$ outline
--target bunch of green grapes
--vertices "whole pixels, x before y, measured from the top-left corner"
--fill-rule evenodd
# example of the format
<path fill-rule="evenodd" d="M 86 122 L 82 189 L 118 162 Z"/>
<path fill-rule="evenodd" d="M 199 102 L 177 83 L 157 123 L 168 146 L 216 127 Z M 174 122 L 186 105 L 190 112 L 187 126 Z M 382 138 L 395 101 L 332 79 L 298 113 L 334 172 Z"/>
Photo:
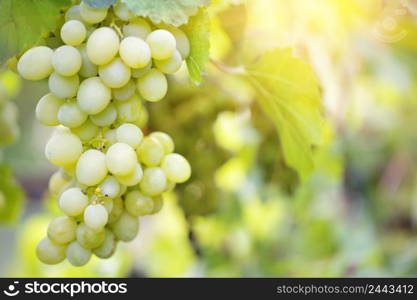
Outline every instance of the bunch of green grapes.
<path fill-rule="evenodd" d="M 57 197 L 59 207 L 65 215 L 52 220 L 47 230 L 47 236 L 38 244 L 37 254 L 42 263 L 57 264 L 67 258 L 72 265 L 81 266 L 88 262 L 92 254 L 102 258 L 109 258 L 114 253 L 118 241 L 129 242 L 138 234 L 140 217 L 158 212 L 162 206 L 162 194 L 174 188 L 175 184 L 187 181 L 191 174 L 190 165 L 184 157 L 174 152 L 174 143 L 170 136 L 162 132 L 154 132 L 145 136 L 140 128 L 143 123 L 143 100 L 154 102 L 161 100 L 166 95 L 168 87 L 166 75 L 178 71 L 189 52 L 189 43 L 186 35 L 177 28 L 164 25 L 157 27 L 145 19 L 135 16 L 122 2 L 109 9 L 95 9 L 83 2 L 68 9 L 65 15 L 66 21 L 59 32 L 64 45 L 53 50 L 45 46 L 34 47 L 23 54 L 16 67 L 23 79 L 40 80 L 48 78 L 50 93 L 41 98 L 36 108 L 37 119 L 44 125 L 56 127 L 45 149 L 46 159 L 60 168 L 50 179 L 49 192 Z"/>
<path fill-rule="evenodd" d="M 20 132 L 17 122 L 18 116 L 18 111 L 15 103 L 9 100 L 14 98 L 19 90 L 20 84 L 20 78 L 13 72 L 9 70 L 0 71 L 0 146 L 8 145 L 14 143 L 18 137 Z"/>

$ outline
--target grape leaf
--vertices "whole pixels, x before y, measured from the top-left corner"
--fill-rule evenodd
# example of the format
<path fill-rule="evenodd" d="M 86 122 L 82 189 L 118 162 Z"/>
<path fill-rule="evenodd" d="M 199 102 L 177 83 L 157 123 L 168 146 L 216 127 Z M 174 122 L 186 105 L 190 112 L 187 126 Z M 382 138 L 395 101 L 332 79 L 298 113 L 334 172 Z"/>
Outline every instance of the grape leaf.
<path fill-rule="evenodd" d="M 186 60 L 188 70 L 191 80 L 197 85 L 201 83 L 204 70 L 205 66 L 209 59 L 209 55 L 210 41 L 209 37 L 210 23 L 209 17 L 207 11 L 201 10 L 197 15 L 190 18 L 189 23 L 180 28 L 184 31 L 188 38 L 190 43 L 190 54 Z"/>
<path fill-rule="evenodd" d="M 164 23 L 173 25 L 177 27 L 188 22 L 188 18 L 198 12 L 198 8 L 206 6 L 210 4 L 210 0 L 169 0 L 171 1 L 163 0 L 122 0 L 129 8 L 139 16 L 147 17 L 151 19 L 153 23 L 157 24 L 162 22 Z"/>
<path fill-rule="evenodd" d="M 85 3 L 89 6 L 93 8 L 107 8 L 117 3 L 117 0 L 84 0 Z"/>
<path fill-rule="evenodd" d="M 11 170 L 8 166 L 0 165 L 0 194 L 1 192 L 0 201 L 0 223 L 5 223 L 9 224 L 17 221 L 22 213 L 23 209 L 23 205 L 24 195 L 22 190 L 13 177 Z"/>
<path fill-rule="evenodd" d="M 257 93 L 257 98 L 264 110 L 274 122 L 280 137 L 285 160 L 288 165 L 297 171 L 301 179 L 305 179 L 314 168 L 312 148 L 321 143 L 323 123 L 324 123 L 319 85 L 315 75 L 311 67 L 300 59 L 293 57 L 290 49 L 279 49 L 265 53 L 255 64 L 246 68 L 245 74 Z"/>
<path fill-rule="evenodd" d="M 71 0 L 27 0 L 23 1 L 9 0 L 0 0 L 0 65 L 9 58 L 20 53 L 24 50 L 34 45 L 40 40 L 42 35 L 55 29 L 60 16 L 60 9 L 71 4 Z"/>

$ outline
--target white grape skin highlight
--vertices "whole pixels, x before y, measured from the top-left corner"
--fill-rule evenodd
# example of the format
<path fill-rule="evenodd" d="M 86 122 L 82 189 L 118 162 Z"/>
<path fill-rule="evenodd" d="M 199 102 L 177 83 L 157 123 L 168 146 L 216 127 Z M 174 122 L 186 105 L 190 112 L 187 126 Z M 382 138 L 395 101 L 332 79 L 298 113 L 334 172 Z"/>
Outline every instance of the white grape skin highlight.
<path fill-rule="evenodd" d="M 106 165 L 106 155 L 99 151 L 94 149 L 90 149 L 83 153 L 80 157 L 77 163 L 76 170 L 76 177 L 79 182 L 88 186 L 93 186 L 100 183 L 106 176 L 108 172 Z"/>
<path fill-rule="evenodd" d="M 137 217 L 146 215 L 151 214 L 154 208 L 154 203 L 151 197 L 146 196 L 141 193 L 138 191 L 132 191 L 126 195 L 125 204 L 126 211 L 132 215 L 133 216 Z"/>
<path fill-rule="evenodd" d="M 98 23 L 102 21 L 106 18 L 107 14 L 107 9 L 98 9 L 90 7 L 89 5 L 83 2 L 81 2 L 79 7 L 79 11 L 81 16 L 84 21 L 90 24 L 94 24 Z"/>
<path fill-rule="evenodd" d="M 83 23 L 78 20 L 69 20 L 62 26 L 61 31 L 61 38 L 65 44 L 73 46 L 77 46 L 79 45 L 85 40 L 87 32 L 86 28 Z"/>
<path fill-rule="evenodd" d="M 139 231 L 139 223 L 138 218 L 132 216 L 126 212 L 123 212 L 119 218 L 116 222 L 112 224 L 112 229 L 117 239 L 122 240 L 120 241 L 128 242 L 134 239 L 137 235 Z"/>
<path fill-rule="evenodd" d="M 37 246 L 36 251 L 37 256 L 41 262 L 52 265 L 57 264 L 61 262 L 65 259 L 65 255 L 66 247 L 62 245 L 57 244 L 50 240 L 49 238 L 45 237 L 45 238 L 41 240 Z"/>
<path fill-rule="evenodd" d="M 134 18 L 135 14 L 128 8 L 126 4 L 119 1 L 113 8 L 113 10 L 116 16 L 120 19 L 124 21 L 128 21 Z"/>
<path fill-rule="evenodd" d="M 108 63 L 115 57 L 119 50 L 119 38 L 115 31 L 109 27 L 102 27 L 92 32 L 87 42 L 87 53 L 89 58 L 94 64 L 99 65 L 104 65 Z"/>
<path fill-rule="evenodd" d="M 142 104 L 140 99 L 138 95 L 134 94 L 129 100 L 125 101 L 119 101 L 115 103 L 118 115 L 118 120 L 121 122 L 133 122 L 137 120 L 140 116 L 140 114 L 142 110 Z"/>
<path fill-rule="evenodd" d="M 135 92 L 136 88 L 136 85 L 134 81 L 133 80 L 129 80 L 129 81 L 127 84 L 120 88 L 112 89 L 112 94 L 114 99 L 118 101 L 125 101 L 132 97 Z"/>
<path fill-rule="evenodd" d="M 41 80 L 47 78 L 53 71 L 52 60 L 53 50 L 45 46 L 40 46 L 29 49 L 25 52 L 21 57 L 18 62 L 17 67 L 18 72 L 24 79 L 31 80 Z"/>
<path fill-rule="evenodd" d="M 75 128 L 81 126 L 87 119 L 88 115 L 81 111 L 76 102 L 72 101 L 73 102 L 68 102 L 64 104 L 59 108 L 58 115 L 58 119 L 61 124 L 67 127 L 71 128 Z"/>
<path fill-rule="evenodd" d="M 137 37 L 130 36 L 125 38 L 121 41 L 119 50 L 121 59 L 126 63 L 129 67 L 139 69 L 137 68 L 142 68 L 147 66 L 151 60 L 151 51 L 147 43 L 141 39 Z"/>
<path fill-rule="evenodd" d="M 99 187 L 100 189 L 100 193 L 106 197 L 110 198 L 114 198 L 118 196 L 120 192 L 120 185 L 116 178 L 112 176 L 108 176 L 100 185 Z"/>
<path fill-rule="evenodd" d="M 53 241 L 58 244 L 67 244 L 75 240 L 75 233 L 77 226 L 77 224 L 75 220 L 67 216 L 61 216 L 52 220 L 49 225 L 47 230 L 47 234 L 49 238 Z"/>
<path fill-rule="evenodd" d="M 166 155 L 167 154 L 172 153 L 174 150 L 175 146 L 173 141 L 171 137 L 167 134 L 163 132 L 162 132 L 157 131 L 150 134 L 150 137 L 156 138 L 161 144 L 163 147 Z"/>
<path fill-rule="evenodd" d="M 72 98 L 76 96 L 78 90 L 79 84 L 79 78 L 77 74 L 73 76 L 68 77 L 66 76 L 62 76 L 55 72 L 53 72 L 50 76 L 48 81 L 48 85 L 51 93 L 58 97 L 63 99 L 68 98 Z"/>
<path fill-rule="evenodd" d="M 72 76 L 76 74 L 80 70 L 82 62 L 81 56 L 78 50 L 72 46 L 65 45 L 56 49 L 52 57 L 52 64 L 56 73 L 63 76 Z"/>
<path fill-rule="evenodd" d="M 149 136 L 144 138 L 142 142 L 139 146 L 137 150 L 138 157 L 141 162 L 147 166 L 158 166 L 161 162 L 161 161 L 165 154 L 165 151 L 163 146 L 159 141 L 159 140 L 153 137 Z"/>
<path fill-rule="evenodd" d="M 176 40 L 173 34 L 166 30 L 162 29 L 159 29 L 152 32 L 147 36 L 146 41 L 150 48 L 151 52 L 152 58 L 160 60 L 166 59 L 173 55 L 173 54 L 176 49 Z"/>
<path fill-rule="evenodd" d="M 139 183 L 143 176 L 143 171 L 141 165 L 138 163 L 137 163 L 133 172 L 123 176 L 117 176 L 118 181 L 122 184 L 128 187 L 137 185 Z"/>
<path fill-rule="evenodd" d="M 137 84 L 137 88 L 141 96 L 146 100 L 152 102 L 156 102 L 164 98 L 166 94 L 168 89 L 168 85 L 167 80 L 164 74 L 157 70 L 153 68 L 145 74 L 138 79 Z"/>
<path fill-rule="evenodd" d="M 190 178 L 191 174 L 191 168 L 188 162 L 182 155 L 176 153 L 172 153 L 165 156 L 162 162 L 161 167 L 169 180 L 178 183 L 182 183 L 186 181 Z"/>
<path fill-rule="evenodd" d="M 151 167 L 153 168 L 149 168 L 145 169 L 142 180 L 141 179 L 140 186 L 141 190 L 145 195 L 152 196 L 156 196 L 160 194 L 165 191 L 167 186 L 167 182 L 166 177 L 162 169 L 158 167 Z"/>
<path fill-rule="evenodd" d="M 92 229 L 83 223 L 82 223 L 80 224 L 79 224 L 76 230 L 76 238 L 78 243 L 83 247 L 89 249 L 95 248 L 100 246 L 104 240 L 105 236 L 104 230 L 98 231 Z"/>
<path fill-rule="evenodd" d="M 103 65 L 99 67 L 99 75 L 102 80 L 108 87 L 113 88 L 120 88 L 128 83 L 131 77 L 131 72 L 129 67 L 124 64 L 120 58 L 116 58 L 109 63 L 110 64 Z"/>
<path fill-rule="evenodd" d="M 68 246 L 66 250 L 66 256 L 68 260 L 72 265 L 77 266 L 82 266 L 86 264 L 87 264 L 91 257 L 91 250 L 85 248 L 81 246 L 78 242 L 75 241 L 68 245 Z"/>
<path fill-rule="evenodd" d="M 98 126 L 103 127 L 109 126 L 114 123 L 117 117 L 117 111 L 115 107 L 111 102 L 106 108 L 106 109 L 99 113 L 95 115 L 91 115 L 90 118 L 93 123 Z"/>
<path fill-rule="evenodd" d="M 151 31 L 151 28 L 147 21 L 141 18 L 136 18 L 130 22 L 126 25 L 124 25 L 122 29 L 124 37 L 128 37 L 132 36 L 140 38 L 144 40 L 145 40 Z"/>
<path fill-rule="evenodd" d="M 123 124 L 117 128 L 116 133 L 116 137 L 118 142 L 126 143 L 135 149 L 139 146 L 142 140 L 143 136 L 141 129 L 137 126 L 133 124 L 129 123 L 125 123 Z"/>
<path fill-rule="evenodd" d="M 183 62 L 180 52 L 176 50 L 172 56 L 166 59 L 162 60 L 154 60 L 157 69 L 162 72 L 168 74 L 173 74 L 177 72 L 181 67 Z"/>
<path fill-rule="evenodd" d="M 46 145 L 45 150 L 45 155 L 48 160 L 53 164 L 59 166 L 65 166 L 73 164 L 77 161 L 80 156 L 82 152 L 82 144 L 80 140 L 76 135 L 69 133 L 57 133 L 52 136 Z"/>
<path fill-rule="evenodd" d="M 93 205 L 95 204 L 91 204 L 85 209 L 84 214 L 84 221 L 85 225 L 86 225 L 94 230 L 98 231 L 103 229 L 106 224 L 108 220 L 108 214 L 106 209 L 103 205 L 99 204 Z"/>
<path fill-rule="evenodd" d="M 72 133 L 73 133 L 79 137 L 82 141 L 88 141 L 96 137 L 99 131 L 99 127 L 92 123 L 91 120 L 87 119 L 81 126 L 74 128 L 71 129 Z"/>
<path fill-rule="evenodd" d="M 62 193 L 59 199 L 59 206 L 62 211 L 68 216 L 74 217 L 77 216 L 82 215 L 83 211 L 84 211 L 88 204 L 88 197 L 82 192 L 80 188 L 75 187 L 67 190 Z"/>
<path fill-rule="evenodd" d="M 137 161 L 137 157 L 135 152 L 133 148 L 127 144 L 118 142 L 110 146 L 106 154 L 106 161 L 108 170 L 115 175 L 120 176 L 127 175 L 134 171 Z"/>
<path fill-rule="evenodd" d="M 90 59 L 89 59 L 87 54 L 86 45 L 84 44 L 78 47 L 82 60 L 82 64 L 78 74 L 86 78 L 91 77 L 97 76 L 98 72 L 98 68 L 97 65 L 93 64 Z"/>
<path fill-rule="evenodd" d="M 105 109 L 109 103 L 111 99 L 111 89 L 105 85 L 99 77 L 93 77 L 87 79 L 82 82 L 78 91 L 77 98 L 78 104 L 81 110 L 88 114 L 95 114 L 99 113 Z"/>
<path fill-rule="evenodd" d="M 114 233 L 111 230 L 107 229 L 105 231 L 105 238 L 102 244 L 98 247 L 94 249 L 93 248 L 93 253 L 98 257 L 103 259 L 111 257 L 114 253 L 116 249 L 117 244 Z"/>
<path fill-rule="evenodd" d="M 55 126 L 59 125 L 58 114 L 59 109 L 62 104 L 64 104 L 63 100 L 55 96 L 51 92 L 42 97 L 39 101 L 36 107 L 35 113 L 38 121 L 47 126 Z"/>

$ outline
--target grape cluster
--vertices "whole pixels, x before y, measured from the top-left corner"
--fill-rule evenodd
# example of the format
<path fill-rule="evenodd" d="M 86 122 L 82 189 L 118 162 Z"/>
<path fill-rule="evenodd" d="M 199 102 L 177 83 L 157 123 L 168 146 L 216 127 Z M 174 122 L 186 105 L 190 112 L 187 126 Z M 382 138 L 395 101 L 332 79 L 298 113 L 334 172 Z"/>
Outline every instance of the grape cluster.
<path fill-rule="evenodd" d="M 88 262 L 92 254 L 102 258 L 109 258 L 114 253 L 118 241 L 128 242 L 135 238 L 139 229 L 139 217 L 159 212 L 163 204 L 161 194 L 174 188 L 175 184 L 185 182 L 191 175 L 190 165 L 184 157 L 174 152 L 174 143 L 170 136 L 162 132 L 154 132 L 145 136 L 140 128 L 143 123 L 143 100 L 154 102 L 160 100 L 166 95 L 168 87 L 166 75 L 177 72 L 190 52 L 187 36 L 180 29 L 166 25 L 156 26 L 145 19 L 137 17 L 124 4 L 119 3 L 110 9 L 93 9 L 83 2 L 68 9 L 65 15 L 66 21 L 59 32 L 63 45 L 54 50 L 44 46 L 34 47 L 23 54 L 16 67 L 23 78 L 30 80 L 48 79 L 50 93 L 41 98 L 36 108 L 37 119 L 46 126 L 57 126 L 45 148 L 45 155 L 50 162 L 61 168 L 50 178 L 49 193 L 57 197 L 59 207 L 65 215 L 52 220 L 47 230 L 47 236 L 38 244 L 37 254 L 42 263 L 57 264 L 67 258 L 72 265 L 81 266 Z"/>

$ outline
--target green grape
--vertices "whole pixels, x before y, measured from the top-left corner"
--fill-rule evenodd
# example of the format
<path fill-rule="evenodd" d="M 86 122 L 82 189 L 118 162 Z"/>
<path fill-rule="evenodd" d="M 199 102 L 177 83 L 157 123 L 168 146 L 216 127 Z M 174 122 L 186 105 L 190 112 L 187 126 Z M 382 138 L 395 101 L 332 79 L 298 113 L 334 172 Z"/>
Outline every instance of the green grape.
<path fill-rule="evenodd" d="M 54 68 L 55 72 L 62 76 L 72 76 L 76 74 L 80 70 L 82 62 L 81 56 L 78 50 L 72 46 L 65 45 L 60 47 L 55 50 L 52 56 L 52 64 Z"/>
<path fill-rule="evenodd" d="M 154 197 L 153 200 L 154 205 L 153 210 L 151 214 L 155 214 L 159 212 L 162 209 L 163 205 L 163 200 L 162 196 L 156 196 L 158 197 Z"/>
<path fill-rule="evenodd" d="M 128 21 L 134 18 L 135 14 L 130 10 L 129 9 L 126 4 L 119 1 L 116 5 L 113 6 L 113 10 L 116 16 L 120 19 L 124 21 Z"/>
<path fill-rule="evenodd" d="M 154 203 L 151 197 L 146 196 L 141 193 L 138 191 L 133 191 L 131 192 L 130 192 L 126 195 L 125 204 L 126 211 L 133 216 L 137 217 L 147 215 L 152 213 L 154 208 Z"/>
<path fill-rule="evenodd" d="M 56 171 L 50 178 L 48 185 L 48 189 L 51 195 L 58 196 L 59 196 L 62 190 L 70 183 L 70 179 L 63 175 L 63 172 L 59 171 Z"/>
<path fill-rule="evenodd" d="M 108 198 L 106 199 L 100 201 L 102 202 L 100 202 L 106 210 L 108 214 L 108 216 L 111 212 L 113 208 L 113 199 Z"/>
<path fill-rule="evenodd" d="M 137 217 L 134 217 L 127 213 L 128 212 L 123 212 L 117 221 L 111 225 L 111 228 L 117 239 L 126 242 L 133 240 L 137 235 L 139 231 L 139 221 Z"/>
<path fill-rule="evenodd" d="M 110 62 L 117 54 L 119 50 L 119 38 L 115 31 L 109 27 L 102 27 L 92 32 L 87 42 L 87 53 L 89 58 L 94 64 L 99 65 L 104 65 Z"/>
<path fill-rule="evenodd" d="M 163 132 L 154 132 L 150 134 L 150 137 L 157 139 L 160 142 L 164 149 L 166 155 L 167 154 L 172 153 L 174 150 L 175 146 L 173 141 L 171 137 L 167 134 Z"/>
<path fill-rule="evenodd" d="M 19 60 L 17 66 L 18 73 L 25 79 L 30 80 L 41 80 L 47 78 L 53 71 L 52 60 L 53 50 L 47 47 L 43 46 L 39 46 L 30 49 L 23 54 Z"/>
<path fill-rule="evenodd" d="M 65 21 L 76 20 L 83 22 L 84 21 L 81 16 L 80 11 L 80 6 L 78 5 L 74 5 L 67 10 L 65 14 Z"/>
<path fill-rule="evenodd" d="M 37 246 L 36 251 L 37 256 L 40 261 L 46 264 L 53 265 L 53 264 L 57 264 L 61 262 L 65 259 L 65 255 L 66 247 L 62 245 L 57 244 L 50 240 L 49 238 L 45 237 L 45 238 L 41 240 Z"/>
<path fill-rule="evenodd" d="M 116 178 L 112 176 L 109 176 L 99 185 L 100 193 L 106 197 L 110 198 L 114 198 L 118 196 L 120 192 L 120 185 Z"/>
<path fill-rule="evenodd" d="M 49 238 L 53 241 L 58 244 L 67 244 L 75 240 L 75 233 L 77 226 L 77 224 L 75 220 L 67 216 L 61 216 L 52 220 L 48 227 L 47 234 Z"/>
<path fill-rule="evenodd" d="M 108 220 L 108 213 L 106 209 L 103 205 L 99 204 L 91 204 L 85 209 L 84 214 L 84 223 L 90 228 L 96 231 L 99 231 L 103 229 L 106 224 Z"/>
<path fill-rule="evenodd" d="M 112 94 L 114 99 L 120 101 L 124 101 L 128 100 L 132 97 L 135 92 L 136 88 L 135 82 L 133 80 L 129 80 L 129 81 L 127 84 L 120 88 L 112 89 Z"/>
<path fill-rule="evenodd" d="M 93 249 L 93 252 L 97 257 L 105 259 L 111 257 L 114 253 L 116 249 L 117 245 L 117 242 L 114 234 L 111 230 L 107 229 L 105 231 L 105 238 L 103 242 L 100 246 L 100 247 Z"/>
<path fill-rule="evenodd" d="M 115 222 L 119 219 L 122 214 L 124 210 L 124 206 L 123 201 L 120 197 L 113 199 L 113 207 L 109 215 L 108 220 L 108 224 L 111 224 Z"/>
<path fill-rule="evenodd" d="M 190 46 L 188 38 L 184 32 L 178 28 L 173 26 L 168 26 L 167 30 L 171 32 L 174 36 L 176 40 L 176 46 L 182 57 L 184 59 L 188 57 L 190 52 Z"/>
<path fill-rule="evenodd" d="M 142 109 L 139 115 L 139 118 L 132 123 L 140 128 L 146 127 L 148 121 L 149 115 L 148 111 L 147 111 L 146 107 L 142 107 Z"/>
<path fill-rule="evenodd" d="M 82 266 L 88 263 L 91 257 L 91 250 L 85 248 L 78 243 L 78 242 L 75 241 L 68 245 L 68 246 L 66 250 L 66 256 L 68 260 L 72 265 L 77 266 Z"/>
<path fill-rule="evenodd" d="M 82 223 L 80 224 L 79 224 L 76 230 L 76 239 L 79 244 L 85 248 L 90 249 L 99 247 L 103 242 L 105 237 L 105 233 L 104 230 L 97 231 L 89 227 L 83 223 Z"/>
<path fill-rule="evenodd" d="M 61 31 L 61 38 L 65 44 L 73 46 L 77 46 L 81 44 L 85 39 L 87 34 L 87 32 L 86 28 L 83 23 L 78 20 L 69 20 L 62 26 Z"/>
<path fill-rule="evenodd" d="M 111 145 L 117 142 L 116 131 L 115 129 L 109 129 L 111 130 L 107 130 L 104 134 L 104 137 L 110 145 Z"/>
<path fill-rule="evenodd" d="M 146 41 L 150 47 L 151 51 L 152 58 L 160 60 L 169 58 L 173 54 L 176 49 L 176 40 L 173 34 L 166 30 L 162 29 L 159 29 L 152 32 L 146 37 Z"/>
<path fill-rule="evenodd" d="M 141 165 L 138 163 L 137 163 L 133 172 L 123 176 L 117 176 L 118 181 L 122 184 L 129 187 L 137 185 L 139 183 L 143 176 L 143 171 Z"/>
<path fill-rule="evenodd" d="M 156 102 L 164 98 L 166 94 L 168 89 L 168 85 L 167 80 L 164 74 L 159 71 L 155 69 L 152 69 L 138 79 L 137 84 L 137 88 L 140 94 L 144 99 L 152 102 Z"/>
<path fill-rule="evenodd" d="M 113 88 L 121 88 L 129 82 L 131 75 L 130 68 L 126 65 L 123 62 L 120 58 L 116 58 L 105 65 L 99 66 L 99 75 L 102 80 L 108 87 Z"/>
<path fill-rule="evenodd" d="M 94 124 L 88 119 L 80 126 L 75 128 L 73 128 L 70 130 L 82 140 L 80 141 L 87 141 L 91 140 L 96 137 L 99 132 L 99 127 Z"/>
<path fill-rule="evenodd" d="M 191 168 L 188 162 L 184 157 L 176 153 L 172 153 L 165 156 L 162 162 L 161 167 L 164 172 L 169 180 L 177 183 L 181 183 L 186 181 L 190 178 L 191 174 Z"/>
<path fill-rule="evenodd" d="M 104 110 L 108 105 L 111 99 L 111 89 L 105 85 L 99 77 L 92 77 L 83 81 L 80 86 L 78 91 L 77 98 L 78 104 L 81 110 L 88 114 L 97 114 Z"/>
<path fill-rule="evenodd" d="M 132 36 L 124 38 L 121 42 L 119 51 L 121 59 L 126 63 L 129 67 L 139 69 L 147 66 L 151 60 L 151 52 L 149 47 L 147 43 L 140 38 Z"/>
<path fill-rule="evenodd" d="M 136 166 L 137 161 L 137 157 L 135 152 L 133 148 L 127 144 L 118 142 L 110 146 L 106 154 L 106 159 L 107 167 L 111 173 L 117 176 L 122 176 L 127 175 L 133 172 Z"/>
<path fill-rule="evenodd" d="M 136 121 L 139 117 L 142 109 L 142 103 L 139 96 L 137 94 L 133 94 L 133 95 L 129 100 L 125 101 L 118 101 L 115 103 L 118 115 L 118 119 L 121 123 L 132 122 Z"/>
<path fill-rule="evenodd" d="M 84 1 L 80 3 L 79 10 L 81 16 L 84 21 L 90 24 L 94 24 L 98 23 L 102 21 L 106 18 L 107 14 L 107 9 L 103 9 L 93 8 L 89 6 Z"/>
<path fill-rule="evenodd" d="M 117 111 L 115 107 L 111 102 L 103 111 L 95 115 L 90 116 L 91 121 L 96 125 L 102 127 L 111 126 L 109 125 L 113 124 L 117 117 Z"/>
<path fill-rule="evenodd" d="M 161 162 L 165 154 L 164 146 L 160 143 L 158 139 L 154 138 L 155 137 L 147 136 L 149 137 L 145 137 L 139 146 L 137 150 L 138 157 L 141 162 L 147 166 L 158 166 Z"/>
<path fill-rule="evenodd" d="M 152 66 L 152 62 L 149 62 L 145 67 L 136 69 L 131 69 L 131 74 L 133 78 L 138 78 L 144 75 L 150 70 L 151 70 Z"/>
<path fill-rule="evenodd" d="M 127 24 L 123 26 L 122 30 L 125 37 L 129 37 L 131 36 L 140 38 L 144 40 L 145 40 L 148 35 L 151 31 L 151 28 L 147 21 L 143 19 L 138 17 L 133 20 Z"/>
<path fill-rule="evenodd" d="M 62 193 L 59 199 L 59 206 L 62 211 L 68 216 L 76 217 L 82 214 L 89 203 L 88 198 L 78 187 L 68 189 Z"/>
<path fill-rule="evenodd" d="M 179 70 L 182 65 L 183 61 L 181 55 L 179 51 L 175 51 L 173 55 L 170 57 L 166 59 L 162 60 L 155 60 L 154 62 L 157 69 L 162 72 L 168 74 L 173 74 Z"/>
<path fill-rule="evenodd" d="M 88 57 L 87 53 L 86 46 L 87 45 L 83 44 L 78 47 L 81 56 L 82 62 L 82 64 L 78 74 L 86 78 L 98 76 L 98 67 L 94 64 L 91 61 Z"/>
<path fill-rule="evenodd" d="M 143 194 L 150 196 L 156 196 L 162 193 L 166 190 L 167 184 L 167 180 L 165 175 L 162 169 L 158 167 L 151 167 L 153 168 L 148 168 L 144 170 L 144 173 L 142 179 L 140 183 L 140 187 Z"/>
<path fill-rule="evenodd" d="M 48 82 L 49 89 L 51 93 L 58 97 L 63 99 L 66 98 L 72 98 L 76 96 L 79 86 L 79 79 L 78 75 L 71 76 L 67 77 L 68 76 L 62 76 L 55 72 L 50 75 Z"/>
<path fill-rule="evenodd" d="M 142 140 L 143 136 L 141 129 L 137 126 L 133 124 L 129 123 L 125 123 L 123 124 L 117 128 L 116 133 L 116 138 L 118 142 L 126 143 L 135 149 L 139 146 Z"/>
<path fill-rule="evenodd" d="M 61 124 L 67 127 L 71 128 L 75 128 L 81 126 L 87 119 L 88 115 L 82 111 L 81 111 L 79 107 L 75 101 L 70 101 L 60 106 L 59 110 L 58 111 L 58 119 Z"/>
<path fill-rule="evenodd" d="M 47 126 L 55 126 L 59 125 L 58 114 L 59 109 L 64 102 L 63 100 L 55 96 L 51 92 L 41 98 L 38 103 L 36 107 L 35 113 L 38 121 Z"/>
<path fill-rule="evenodd" d="M 45 155 L 48 160 L 53 164 L 59 166 L 65 166 L 70 165 L 75 163 L 81 155 L 82 151 L 82 144 L 79 138 L 75 135 L 68 132 L 63 133 L 57 133 L 52 136 L 46 145 L 45 151 Z"/>
<path fill-rule="evenodd" d="M 79 182 L 88 186 L 93 186 L 99 184 L 107 175 L 108 171 L 106 165 L 106 155 L 99 151 L 94 149 L 90 149 L 83 153 L 80 157 L 77 163 L 76 168 L 76 177 Z"/>

